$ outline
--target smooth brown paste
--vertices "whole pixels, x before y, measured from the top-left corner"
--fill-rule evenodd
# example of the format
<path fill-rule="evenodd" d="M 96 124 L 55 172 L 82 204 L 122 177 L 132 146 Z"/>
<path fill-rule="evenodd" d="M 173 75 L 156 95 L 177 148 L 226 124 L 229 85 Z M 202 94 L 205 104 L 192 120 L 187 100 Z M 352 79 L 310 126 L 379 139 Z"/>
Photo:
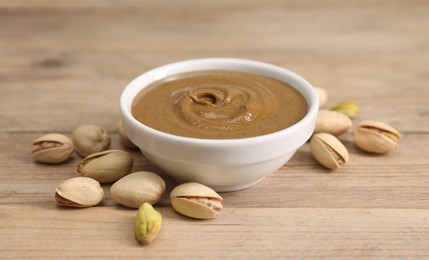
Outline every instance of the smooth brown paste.
<path fill-rule="evenodd" d="M 278 131 L 294 124 L 304 117 L 307 112 L 307 104 L 303 96 L 297 91 L 286 83 L 273 78 L 247 72 L 219 70 L 205 70 L 174 75 L 155 82 L 146 87 L 137 95 L 132 104 L 132 114 L 137 120 L 150 127 L 160 131 L 180 136 L 210 139 L 222 139 L 241 138 L 257 136 Z"/>

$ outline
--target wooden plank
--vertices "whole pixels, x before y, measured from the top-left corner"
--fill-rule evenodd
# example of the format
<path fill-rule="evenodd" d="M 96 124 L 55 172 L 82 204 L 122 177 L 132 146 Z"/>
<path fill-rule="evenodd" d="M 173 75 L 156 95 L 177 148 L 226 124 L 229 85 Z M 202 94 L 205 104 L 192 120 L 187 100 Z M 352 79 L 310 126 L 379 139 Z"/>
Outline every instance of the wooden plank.
<path fill-rule="evenodd" d="M 47 259 L 54 258 L 136 258 L 140 257 L 161 258 L 179 257 L 184 258 L 272 258 L 326 258 L 363 259 L 380 257 L 401 259 L 424 258 L 428 256 L 429 231 L 427 223 L 429 216 L 429 210 L 391 209 L 312 209 L 250 208 L 226 209 L 221 217 L 206 221 L 193 221 L 179 215 L 167 207 L 158 208 L 164 218 L 163 227 L 156 241 L 148 247 L 139 246 L 133 236 L 133 222 L 136 211 L 117 207 L 97 207 L 86 209 L 66 209 L 57 207 L 52 204 L 44 203 L 26 207 L 14 206 L 5 206 L 0 209 L 0 225 L 2 232 L 0 239 L 0 250 L 5 258 L 31 257 Z"/>

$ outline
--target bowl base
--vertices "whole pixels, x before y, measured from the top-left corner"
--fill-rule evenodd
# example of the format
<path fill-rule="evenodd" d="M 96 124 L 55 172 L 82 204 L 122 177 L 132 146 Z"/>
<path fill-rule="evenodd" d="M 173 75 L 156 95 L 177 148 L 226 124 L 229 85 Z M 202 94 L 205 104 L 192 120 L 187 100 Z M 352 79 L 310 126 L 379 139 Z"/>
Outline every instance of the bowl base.
<path fill-rule="evenodd" d="M 173 179 L 181 183 L 186 182 L 197 182 L 205 185 L 219 192 L 227 192 L 241 190 L 255 185 L 263 180 L 267 176 L 275 172 L 287 162 L 295 152 L 294 151 L 274 159 L 250 164 L 224 165 L 201 164 L 190 162 L 173 161 L 142 151 L 146 158 L 158 166 Z"/>
<path fill-rule="evenodd" d="M 261 182 L 266 178 L 264 177 L 262 178 L 257 180 L 249 183 L 238 185 L 222 186 L 216 187 L 218 186 L 206 185 L 208 186 L 217 192 L 232 192 L 241 190 L 246 189 L 252 187 L 257 184 Z M 190 182 L 185 180 L 183 181 L 179 179 L 171 177 L 171 174 L 170 177 L 174 180 L 179 183 L 183 183 Z M 206 184 L 202 183 L 200 184 L 204 184 L 204 185 Z"/>

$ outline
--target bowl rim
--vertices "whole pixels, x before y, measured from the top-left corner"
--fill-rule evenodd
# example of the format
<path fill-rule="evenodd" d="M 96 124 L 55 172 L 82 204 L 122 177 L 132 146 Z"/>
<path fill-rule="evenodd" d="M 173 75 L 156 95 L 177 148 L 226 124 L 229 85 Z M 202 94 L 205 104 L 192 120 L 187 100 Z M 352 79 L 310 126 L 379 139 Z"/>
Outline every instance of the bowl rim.
<path fill-rule="evenodd" d="M 126 117 L 127 120 L 123 120 L 125 128 L 126 122 L 130 122 L 144 131 L 170 141 L 180 142 L 197 145 L 207 145 L 226 146 L 237 145 L 247 143 L 259 143 L 278 138 L 282 136 L 287 135 L 308 125 L 317 115 L 319 104 L 318 98 L 313 86 L 309 82 L 299 75 L 285 68 L 271 64 L 253 60 L 234 58 L 201 58 L 199 59 L 191 59 L 176 62 L 157 67 L 141 74 L 128 83 L 121 94 L 120 101 L 120 108 L 122 117 Z M 192 65 L 197 67 L 204 64 L 219 64 L 228 64 L 232 66 L 241 66 L 242 69 L 237 69 L 219 68 L 220 69 L 252 72 L 251 67 L 255 70 L 263 68 L 266 72 L 271 71 L 275 74 L 280 74 L 292 79 L 302 87 L 306 88 L 309 94 L 305 95 L 302 90 L 292 86 L 307 100 L 308 110 L 304 117 L 294 124 L 286 128 L 270 133 L 262 135 L 242 138 L 218 139 L 199 138 L 180 136 L 160 131 L 150 127 L 142 123 L 133 117 L 131 113 L 131 105 L 135 97 L 144 87 L 153 82 L 172 75 L 185 72 L 203 70 L 205 69 L 198 69 L 186 70 L 182 72 L 168 74 L 168 71 L 179 67 Z M 149 77 L 155 78 L 145 85 L 139 83 Z M 279 80 L 284 81 L 271 75 L 266 75 L 270 73 L 258 73 L 262 75 L 275 78 Z M 292 83 L 287 82 L 290 86 Z M 243 69 L 245 67 L 249 69 Z"/>

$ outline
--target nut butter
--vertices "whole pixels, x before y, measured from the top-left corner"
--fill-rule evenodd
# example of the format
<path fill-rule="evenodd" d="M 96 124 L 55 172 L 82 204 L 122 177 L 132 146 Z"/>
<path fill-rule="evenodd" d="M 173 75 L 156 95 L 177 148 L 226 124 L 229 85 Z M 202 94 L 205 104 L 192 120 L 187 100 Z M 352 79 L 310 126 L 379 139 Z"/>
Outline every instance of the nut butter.
<path fill-rule="evenodd" d="M 148 126 L 157 130 L 175 135 L 188 137 L 210 139 L 229 139 L 250 137 L 262 135 L 278 131 L 295 124 L 307 114 L 307 103 L 303 96 L 296 90 L 285 82 L 265 76 L 246 72 L 221 70 L 203 70 L 170 76 L 155 82 L 146 87 L 137 95 L 132 104 L 132 115 L 139 121 Z"/>

